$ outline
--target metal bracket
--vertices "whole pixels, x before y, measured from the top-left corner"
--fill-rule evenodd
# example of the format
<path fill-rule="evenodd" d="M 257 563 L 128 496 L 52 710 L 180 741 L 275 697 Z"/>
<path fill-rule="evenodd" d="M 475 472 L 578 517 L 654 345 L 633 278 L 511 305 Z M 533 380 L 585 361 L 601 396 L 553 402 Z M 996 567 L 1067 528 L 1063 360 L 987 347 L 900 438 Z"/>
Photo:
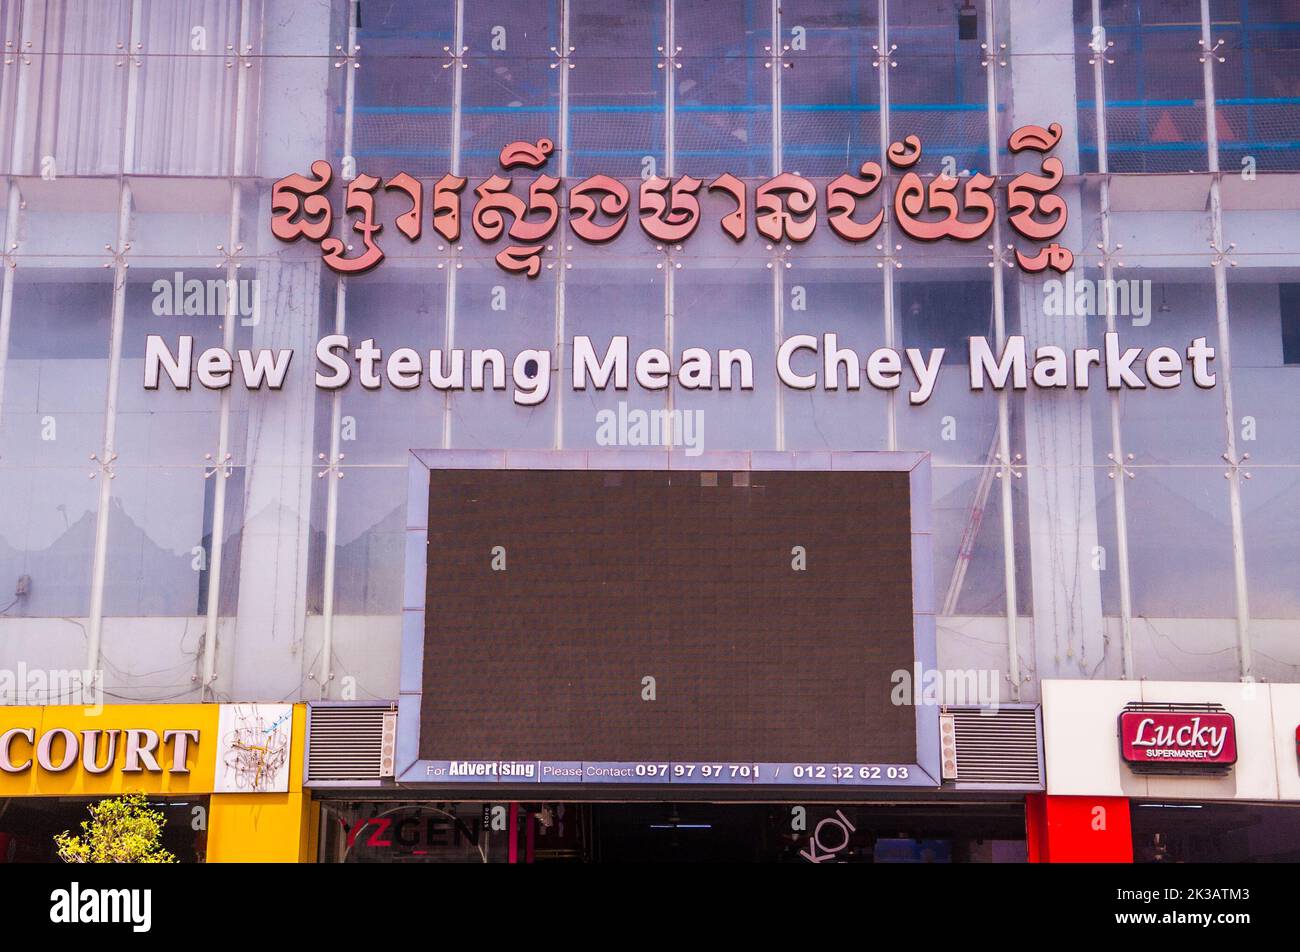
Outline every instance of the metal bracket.
<path fill-rule="evenodd" d="M 1220 63 L 1226 62 L 1226 58 L 1218 54 L 1219 49 L 1225 44 L 1223 38 L 1215 41 L 1214 46 L 1206 50 L 1203 39 L 1197 39 L 1197 45 L 1201 48 L 1201 52 L 1198 56 L 1198 61 L 1204 63 L 1209 59 L 1213 59 Z"/>
<path fill-rule="evenodd" d="M 355 44 L 350 52 L 346 50 L 342 44 L 335 44 L 335 52 L 340 58 L 333 63 L 334 69 L 341 69 L 348 65 L 355 69 L 359 69 L 361 65 L 359 61 L 359 55 L 361 47 Z M 228 61 L 227 66 L 231 65 Z"/>
<path fill-rule="evenodd" d="M 224 478 L 228 478 L 232 475 L 233 465 L 231 462 L 232 454 L 228 453 L 218 462 L 214 464 L 214 457 L 212 453 L 205 453 L 204 459 L 208 465 L 205 465 L 204 474 L 205 481 L 220 472 Z"/>
<path fill-rule="evenodd" d="M 1118 460 L 1113 453 L 1107 453 L 1107 459 L 1111 461 L 1111 465 L 1109 467 L 1108 478 L 1113 480 L 1120 476 L 1126 476 L 1130 479 L 1135 479 L 1135 473 L 1125 467 L 1127 463 L 1131 463 L 1135 458 L 1132 453 L 1126 454 L 1125 461 Z"/>
<path fill-rule="evenodd" d="M 1224 479 L 1233 479 L 1234 476 L 1239 476 L 1243 479 L 1248 480 L 1252 479 L 1252 474 L 1242 469 L 1250 457 L 1248 452 L 1242 454 L 1240 459 L 1234 461 L 1232 457 L 1227 453 L 1222 454 L 1222 458 L 1227 463 L 1229 468 L 1224 472 Z"/>
<path fill-rule="evenodd" d="M 318 453 L 318 459 L 323 463 L 316 475 L 316 479 L 322 479 L 328 474 L 332 473 L 339 479 L 343 479 L 344 473 L 341 465 L 346 455 L 340 452 L 335 460 L 328 461 L 326 453 Z"/>
<path fill-rule="evenodd" d="M 254 63 L 251 44 L 246 44 L 242 51 L 236 51 L 234 44 L 227 44 L 226 49 L 228 58 L 225 63 L 226 69 L 233 69 L 237 61 L 244 69 L 251 69 Z M 342 46 L 336 46 L 336 50 L 341 52 Z M 336 63 L 336 69 L 342 64 Z"/>
<path fill-rule="evenodd" d="M 787 43 L 773 58 L 767 60 L 764 64 L 764 69 L 772 69 L 775 64 L 779 62 L 784 70 L 792 68 L 793 63 L 784 59 L 783 57 L 785 53 L 790 51 L 790 47 Z M 764 51 L 769 54 L 773 54 L 773 49 L 771 45 L 764 45 Z M 679 53 L 682 47 L 677 47 Z M 681 64 L 676 64 L 679 69 Z"/>
<path fill-rule="evenodd" d="M 576 52 L 576 48 L 572 46 L 567 47 L 567 51 L 563 51 L 553 45 L 549 50 L 557 57 L 557 61 L 550 64 L 549 69 L 556 69 L 563 65 L 571 70 L 575 68 L 576 64 L 569 61 L 569 54 Z M 465 47 L 461 51 L 469 49 Z M 660 68 L 663 68 L 661 63 Z"/>
<path fill-rule="evenodd" d="M 1007 53 L 1008 45 L 1004 43 L 999 44 L 996 53 L 990 49 L 987 43 L 981 43 L 980 46 L 982 52 L 981 59 L 981 64 L 982 68 L 987 68 L 995 62 L 1001 68 L 1007 67 L 1009 62 Z"/>

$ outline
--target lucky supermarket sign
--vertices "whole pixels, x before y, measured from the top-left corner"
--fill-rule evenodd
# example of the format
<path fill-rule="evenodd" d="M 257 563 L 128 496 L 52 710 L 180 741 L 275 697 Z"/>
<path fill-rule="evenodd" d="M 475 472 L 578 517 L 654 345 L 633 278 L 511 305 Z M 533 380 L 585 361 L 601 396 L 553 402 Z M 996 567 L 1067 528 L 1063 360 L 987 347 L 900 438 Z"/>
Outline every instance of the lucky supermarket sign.
<path fill-rule="evenodd" d="M 1208 769 L 1225 770 L 1235 764 L 1237 757 L 1234 717 L 1224 710 L 1157 710 L 1129 707 L 1120 714 L 1118 725 L 1122 758 L 1136 770 L 1144 768 Z"/>

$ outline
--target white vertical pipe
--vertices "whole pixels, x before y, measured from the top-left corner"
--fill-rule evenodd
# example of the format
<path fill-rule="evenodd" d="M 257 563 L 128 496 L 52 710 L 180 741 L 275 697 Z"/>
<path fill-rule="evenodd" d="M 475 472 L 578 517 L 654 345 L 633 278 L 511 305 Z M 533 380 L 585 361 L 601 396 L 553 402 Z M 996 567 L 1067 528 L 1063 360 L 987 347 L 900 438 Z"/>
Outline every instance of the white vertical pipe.
<path fill-rule="evenodd" d="M 1004 389 L 998 392 L 998 440 L 1001 469 L 1001 513 L 1008 648 L 1008 677 L 1013 702 L 1020 700 L 1021 678 L 1018 639 L 1018 619 L 1012 486 L 1013 473 L 1010 446 L 1009 397 Z M 998 144 L 996 67 L 998 62 L 993 0 L 985 0 L 985 11 L 988 65 L 986 69 L 986 111 L 988 135 L 990 174 L 996 178 L 1000 173 L 1000 161 Z M 1005 345 L 1006 334 L 1004 276 L 1001 257 L 1002 241 L 1000 222 L 995 215 L 992 231 L 992 278 L 994 331 L 999 354 Z"/>
<path fill-rule="evenodd" d="M 5 379 L 12 318 L 12 304 L 16 269 L 4 261 L 4 257 L 12 254 L 16 248 L 22 196 L 15 177 L 9 177 L 7 190 L 8 194 L 3 248 L 0 248 L 0 269 L 4 270 L 0 282 L 0 422 L 2 422 L 5 396 Z M 24 68 L 21 36 L 16 29 L 22 17 L 20 8 L 16 5 L 9 10 L 13 21 L 7 26 L 16 39 L 12 58 L 17 72 L 10 158 L 10 170 L 15 176 L 22 167 L 27 110 L 26 105 L 28 69 Z"/>
<path fill-rule="evenodd" d="M 100 680 L 100 663 L 103 629 L 104 585 L 106 573 L 111 490 L 111 469 L 115 456 L 117 411 L 125 305 L 127 265 L 125 258 L 130 235 L 132 191 L 125 174 L 134 164 L 134 147 L 138 108 L 138 80 L 133 58 L 139 40 L 142 17 L 141 0 L 133 0 L 128 48 L 122 67 L 128 71 L 121 157 L 122 178 L 119 193 L 118 219 L 115 239 L 113 268 L 114 278 L 108 364 L 107 395 L 102 446 L 97 477 L 100 481 L 92 568 L 89 615 L 87 626 L 87 670 L 91 672 L 91 691 L 103 690 Z"/>
<path fill-rule="evenodd" d="M 771 174 L 775 176 L 781 172 L 783 147 L 782 108 L 782 75 L 784 64 L 782 45 L 781 16 L 780 0 L 771 0 L 771 57 L 772 141 L 772 159 Z M 784 291 L 783 268 L 780 262 L 771 262 L 773 273 L 773 339 L 774 353 L 780 348 L 784 331 Z M 775 413 L 775 443 L 778 452 L 786 449 L 784 418 L 784 387 L 777 386 L 776 390 Z"/>
<path fill-rule="evenodd" d="M 320 698 L 328 696 L 328 687 L 333 678 L 332 663 L 332 647 L 334 627 L 337 527 L 339 482 L 342 472 L 338 467 L 341 450 L 341 391 L 335 390 L 331 397 L 331 412 L 329 454 L 322 472 L 326 481 L 326 517 L 322 590 L 322 641 L 317 678 Z M 350 59 L 356 54 L 357 4 L 349 4 L 349 18 L 347 44 L 342 60 L 345 71 L 345 95 L 343 153 L 345 162 L 353 155 L 354 139 L 355 73 Z M 335 334 L 345 334 L 347 283 L 341 275 L 336 281 Z"/>
<path fill-rule="evenodd" d="M 4 256 L 12 254 L 17 238 L 21 199 L 21 194 L 16 179 L 10 178 L 8 188 L 8 198 L 4 236 L 4 247 L 0 254 L 0 267 L 4 271 L 0 281 L 0 422 L 3 421 L 5 375 L 11 330 L 12 304 L 16 268 L 4 260 Z"/>
<path fill-rule="evenodd" d="M 665 122 L 665 177 L 671 179 L 675 174 L 675 81 L 673 75 L 676 67 L 675 0 L 664 0 L 665 26 L 664 64 Z"/>
<path fill-rule="evenodd" d="M 208 700 L 215 677 L 216 654 L 222 562 L 224 546 L 224 530 L 229 442 L 231 390 L 227 388 L 220 391 L 217 447 L 212 476 L 214 480 L 212 539 L 210 547 L 201 688 L 203 699 Z M 228 232 L 227 255 L 234 255 L 239 242 L 242 195 L 239 180 L 246 134 L 245 112 L 247 100 L 247 72 L 238 56 L 243 53 L 251 35 L 251 18 L 248 0 L 241 0 L 238 49 L 234 58 L 236 77 L 235 116 L 231 163 L 230 222 Z M 226 267 L 227 289 L 223 328 L 223 348 L 233 354 L 239 301 L 238 272 L 232 260 Z"/>
<path fill-rule="evenodd" d="M 675 73 L 676 65 L 675 0 L 665 0 L 665 42 L 664 49 L 665 141 L 664 174 L 670 182 L 676 171 L 675 152 Z M 662 259 L 665 274 L 663 292 L 665 349 L 671 355 L 675 350 L 675 269 L 670 255 Z M 665 394 L 666 407 L 671 413 L 675 404 L 675 388 L 669 385 Z M 673 444 L 670 439 L 667 448 L 669 452 L 673 452 Z"/>
<path fill-rule="evenodd" d="M 464 45 L 463 36 L 464 0 L 456 0 L 454 17 L 452 58 L 452 76 L 451 149 L 450 162 L 451 174 L 461 175 L 462 147 L 461 125 L 463 98 L 463 71 L 460 60 Z M 450 361 L 455 338 L 457 275 L 458 258 L 447 270 L 445 293 L 445 320 L 443 352 Z M 452 392 L 449 388 L 444 395 L 442 445 L 444 449 L 451 447 L 452 401 Z M 450 256 L 454 257 L 455 248 L 448 245 Z M 566 51 L 561 47 L 561 55 Z"/>
<path fill-rule="evenodd" d="M 1114 481 L 1118 573 L 1120 586 L 1121 653 L 1122 679 L 1136 678 L 1132 634 L 1132 600 L 1127 525 L 1126 488 L 1119 391 L 1111 391 L 1108 396 L 1109 422 L 1113 465 L 1110 470 Z M 1113 286 L 1114 266 L 1109 257 L 1113 250 L 1111 245 L 1108 153 L 1108 132 L 1106 126 L 1104 68 L 1106 64 L 1106 48 L 1100 10 L 1100 0 L 1092 0 L 1093 37 L 1102 37 L 1101 49 L 1093 48 L 1094 113 L 1098 148 L 1098 171 L 1100 178 L 1099 210 L 1104 260 L 1103 275 L 1107 287 Z M 1107 331 L 1113 333 L 1117 329 L 1112 296 L 1103 294 Z"/>
<path fill-rule="evenodd" d="M 557 149 L 559 153 L 557 177 L 561 180 L 561 189 L 567 188 L 568 166 L 569 83 L 567 59 L 570 45 L 569 0 L 560 0 L 560 50 L 562 54 L 559 81 L 559 107 L 557 137 Z M 565 279 L 567 247 L 563 220 L 556 225 L 555 240 L 561 265 L 556 279 L 555 296 L 555 360 L 557 385 L 565 379 L 566 354 L 565 339 L 565 319 L 566 297 Z M 556 385 L 555 390 L 555 409 L 553 447 L 560 450 L 564 444 L 564 386 Z"/>
<path fill-rule="evenodd" d="M 891 195 L 888 184 L 882 183 L 881 189 L 885 211 L 880 233 L 884 257 L 882 272 L 882 289 L 884 332 L 884 347 L 896 349 L 894 261 L 894 234 Z M 890 97 L 889 78 L 891 58 L 889 49 L 888 12 L 886 0 L 878 0 L 877 7 L 878 24 L 877 31 L 877 43 L 880 152 L 882 167 L 887 170 L 887 158 L 891 137 L 889 110 Z M 886 390 L 886 448 L 892 452 L 898 449 L 896 402 L 895 390 Z"/>
<path fill-rule="evenodd" d="M 116 260 L 113 267 L 114 279 L 108 364 L 107 395 L 102 447 L 99 457 L 99 471 L 95 476 L 100 480 L 96 522 L 95 544 L 92 562 L 91 597 L 87 630 L 87 670 L 91 672 L 91 690 L 101 689 L 99 665 L 102 639 L 104 591 L 111 496 L 111 468 L 115 455 L 116 422 L 125 303 L 127 266 L 123 258 L 129 233 L 132 200 L 130 183 L 124 180 L 120 188 L 116 242 Z M 127 122 L 126 130 L 133 129 L 133 123 Z"/>
<path fill-rule="evenodd" d="M 1226 272 L 1220 182 L 1213 46 L 1209 0 L 1201 0 L 1201 36 L 1205 97 L 1204 102 L 1209 170 L 1212 174 L 1210 188 L 1210 207 L 1212 235 L 1216 255 L 1214 262 L 1215 304 L 1222 394 L 1226 442 L 1226 455 L 1229 465 L 1229 495 L 1240 678 L 1245 681 L 1254 679 L 1253 656 L 1250 630 L 1241 488 L 1242 476 L 1237 446 L 1231 370 Z"/>
<path fill-rule="evenodd" d="M 123 133 L 123 142 L 122 173 L 127 174 L 135 171 L 136 120 L 138 110 L 139 84 L 137 76 L 139 67 L 135 66 L 135 57 L 140 47 L 142 18 L 142 0 L 132 0 L 130 36 L 123 67 L 127 70 L 127 97 L 125 114 L 127 118 Z"/>
<path fill-rule="evenodd" d="M 16 68 L 15 101 L 12 132 L 10 172 L 15 175 L 20 174 L 28 157 L 24 155 L 26 151 L 27 119 L 28 112 L 26 100 L 29 89 L 28 77 L 31 71 L 24 68 L 25 64 L 23 48 L 24 36 L 18 29 L 19 25 L 26 22 L 23 4 L 16 4 L 9 8 L 12 20 L 9 27 L 15 38 L 15 45 L 12 56 Z M 45 53 L 33 53 L 43 59 Z M 39 98 L 39 85 L 36 93 Z"/>

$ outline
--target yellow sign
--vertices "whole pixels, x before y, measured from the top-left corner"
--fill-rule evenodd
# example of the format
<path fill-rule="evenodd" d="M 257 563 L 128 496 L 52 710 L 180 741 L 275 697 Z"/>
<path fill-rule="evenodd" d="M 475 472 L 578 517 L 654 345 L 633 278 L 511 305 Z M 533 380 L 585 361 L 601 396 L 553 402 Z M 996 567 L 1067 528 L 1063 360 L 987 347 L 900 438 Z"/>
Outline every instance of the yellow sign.
<path fill-rule="evenodd" d="M 209 794 L 225 788 L 217 780 L 220 723 L 224 704 L 165 705 L 143 704 L 139 705 L 110 705 L 99 708 L 71 706 L 0 707 L 0 796 L 98 796 L 138 791 L 148 794 Z M 286 784 L 282 789 L 300 789 L 301 771 L 291 771 L 287 762 L 283 766 Z M 297 722 L 306 712 L 285 706 L 285 712 Z"/>

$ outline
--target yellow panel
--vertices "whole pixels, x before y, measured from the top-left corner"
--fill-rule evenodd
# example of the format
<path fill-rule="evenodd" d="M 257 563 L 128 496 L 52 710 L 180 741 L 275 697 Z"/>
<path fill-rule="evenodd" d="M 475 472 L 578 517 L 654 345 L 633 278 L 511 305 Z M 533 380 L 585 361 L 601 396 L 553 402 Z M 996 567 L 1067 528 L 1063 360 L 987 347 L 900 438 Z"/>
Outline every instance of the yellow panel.
<path fill-rule="evenodd" d="M 82 756 L 61 772 L 50 772 L 35 762 L 35 750 L 25 737 L 14 737 L 9 753 L 12 761 L 20 764 L 30 759 L 32 765 L 19 773 L 0 772 L 0 796 L 101 796 L 135 791 L 163 795 L 203 794 L 212 792 L 215 782 L 220 704 L 139 704 L 135 705 L 106 705 L 98 709 L 78 706 L 0 706 L 0 735 L 13 728 L 33 728 L 37 742 L 49 731 L 62 727 L 76 734 L 80 745 L 83 731 L 150 729 L 162 737 L 167 731 L 188 730 L 199 731 L 197 742 L 189 741 L 186 759 L 188 773 L 173 773 L 173 742 L 162 744 L 154 754 L 163 770 L 124 773 L 125 741 L 119 734 L 112 769 L 97 775 L 83 769 Z M 294 738 L 288 783 L 291 792 L 302 789 L 306 705 L 293 705 Z M 67 743 L 60 736 L 52 744 L 51 760 L 63 760 Z"/>
<path fill-rule="evenodd" d="M 286 794 L 215 794 L 211 797 L 208 817 L 207 862 L 280 862 L 289 863 L 309 861 L 309 819 L 311 808 L 309 793 L 300 791 Z"/>
<path fill-rule="evenodd" d="M 211 797 L 208 821 L 207 862 L 309 862 L 313 860 L 314 836 L 312 821 L 317 814 L 308 793 L 301 789 L 305 748 L 306 708 L 302 705 L 294 705 L 292 752 L 290 766 L 290 792 L 282 794 L 263 793 L 249 794 L 215 794 Z"/>
<path fill-rule="evenodd" d="M 32 758 L 31 767 L 19 773 L 0 772 L 0 796 L 98 796 L 140 791 L 149 794 L 179 795 L 211 792 L 214 784 L 219 704 L 166 705 L 144 704 L 139 705 L 106 705 L 99 709 L 77 706 L 0 707 L 0 735 L 12 728 L 35 728 L 37 743 L 45 732 L 62 727 L 77 733 L 88 730 L 152 729 L 161 737 L 168 730 L 199 730 L 198 743 L 189 742 L 186 760 L 189 773 L 172 773 L 172 744 L 162 745 L 156 753 L 162 772 L 124 773 L 125 747 L 123 736 L 118 736 L 113 768 L 99 775 L 84 771 L 81 758 L 61 772 L 50 772 L 35 763 L 35 752 L 24 736 L 13 739 L 9 756 L 15 764 Z M 66 744 L 61 736 L 52 744 L 51 759 L 57 762 L 64 757 Z M 291 785 L 301 785 L 301 771 L 291 777 Z"/>

